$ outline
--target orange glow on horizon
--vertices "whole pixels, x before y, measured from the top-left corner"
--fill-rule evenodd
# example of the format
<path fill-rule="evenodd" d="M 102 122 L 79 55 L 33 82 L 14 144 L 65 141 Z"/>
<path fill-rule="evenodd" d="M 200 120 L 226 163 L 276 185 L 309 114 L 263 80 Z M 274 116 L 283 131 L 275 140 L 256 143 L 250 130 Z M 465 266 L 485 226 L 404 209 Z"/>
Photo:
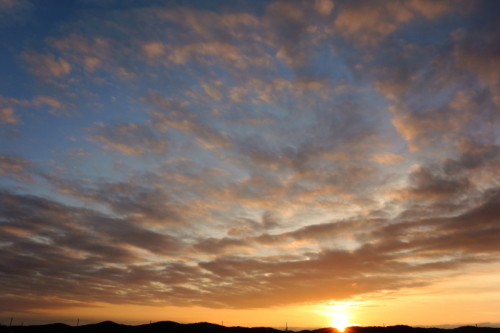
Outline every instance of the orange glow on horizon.
<path fill-rule="evenodd" d="M 335 328 L 340 332 L 349 332 L 349 326 L 389 326 L 403 324 L 413 326 L 428 326 L 448 324 L 455 326 L 464 326 L 473 323 L 476 318 L 478 322 L 496 322 L 496 313 L 490 310 L 500 306 L 500 292 L 498 288 L 498 278 L 500 267 L 493 269 L 476 270 L 473 276 L 456 277 L 431 286 L 424 287 L 418 290 L 403 290 L 398 297 L 389 297 L 382 295 L 369 295 L 369 297 L 346 300 L 328 304 L 309 304 L 257 309 L 220 309 L 195 306 L 190 307 L 113 304 L 101 302 L 84 304 L 87 306 L 71 306 L 60 308 L 36 309 L 38 316 L 24 317 L 24 323 L 33 324 L 37 323 L 44 324 L 60 322 L 75 326 L 77 312 L 81 325 L 96 323 L 109 320 L 122 324 L 135 325 L 168 320 L 181 323 L 209 322 L 219 324 L 224 320 L 224 326 L 271 327 L 283 329 L 286 321 L 291 328 L 315 329 L 329 327 Z M 441 300 L 445 298 L 453 301 L 444 311 Z M 15 312 L 6 312 L 5 316 L 16 316 Z M 346 323 L 342 324 L 342 317 Z"/>
<path fill-rule="evenodd" d="M 331 326 L 341 332 L 345 332 L 343 331 L 351 324 L 349 324 L 347 315 L 342 310 L 338 310 L 333 316 L 332 314 L 332 319 Z"/>

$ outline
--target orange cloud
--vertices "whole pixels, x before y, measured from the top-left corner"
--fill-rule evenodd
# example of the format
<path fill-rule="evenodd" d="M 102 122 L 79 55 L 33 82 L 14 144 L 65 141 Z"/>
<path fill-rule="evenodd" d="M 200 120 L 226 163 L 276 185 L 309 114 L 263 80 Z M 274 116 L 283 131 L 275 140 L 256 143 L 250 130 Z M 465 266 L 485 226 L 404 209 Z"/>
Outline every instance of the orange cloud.
<path fill-rule="evenodd" d="M 7 107 L 8 108 L 4 108 L 0 109 L 0 122 L 2 123 L 6 123 L 15 124 L 19 123 L 19 119 L 15 114 L 15 112 L 13 108 Z"/>
<path fill-rule="evenodd" d="M 382 154 L 374 154 L 372 158 L 375 161 L 380 164 L 388 165 L 392 165 L 402 163 L 400 162 L 404 161 L 404 157 L 400 155 L 391 153 L 384 153 Z"/>
<path fill-rule="evenodd" d="M 24 60 L 30 64 L 31 69 L 35 74 L 40 76 L 49 78 L 54 77 L 61 77 L 67 75 L 71 72 L 72 67 L 66 59 L 60 57 L 56 58 L 53 54 L 38 54 L 34 52 L 30 52 L 26 51 L 23 55 Z"/>
<path fill-rule="evenodd" d="M 435 19 L 452 9 L 447 3 L 428 0 L 408 0 L 400 2 L 383 1 L 370 3 L 365 2 L 361 3 L 352 2 L 339 9 L 339 14 L 334 23 L 334 29 L 346 37 L 351 37 L 364 44 L 376 44 L 383 38 L 392 33 L 401 26 L 406 23 L 415 18 L 415 14 L 423 15 L 428 19 Z"/>
<path fill-rule="evenodd" d="M 314 7 L 316 11 L 320 14 L 325 16 L 330 15 L 331 12 L 334 7 L 334 5 L 333 1 L 329 0 L 315 0 Z"/>

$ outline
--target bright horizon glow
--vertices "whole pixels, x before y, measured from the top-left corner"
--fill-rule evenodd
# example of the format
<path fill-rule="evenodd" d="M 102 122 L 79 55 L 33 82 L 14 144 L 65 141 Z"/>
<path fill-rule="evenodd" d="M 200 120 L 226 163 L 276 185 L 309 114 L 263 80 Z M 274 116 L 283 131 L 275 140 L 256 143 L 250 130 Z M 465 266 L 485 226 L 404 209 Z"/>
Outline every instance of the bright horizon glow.
<path fill-rule="evenodd" d="M 345 329 L 350 326 L 348 319 L 348 317 L 344 311 L 342 310 L 338 310 L 332 315 L 332 319 L 331 326 L 341 332 L 344 332 Z"/>

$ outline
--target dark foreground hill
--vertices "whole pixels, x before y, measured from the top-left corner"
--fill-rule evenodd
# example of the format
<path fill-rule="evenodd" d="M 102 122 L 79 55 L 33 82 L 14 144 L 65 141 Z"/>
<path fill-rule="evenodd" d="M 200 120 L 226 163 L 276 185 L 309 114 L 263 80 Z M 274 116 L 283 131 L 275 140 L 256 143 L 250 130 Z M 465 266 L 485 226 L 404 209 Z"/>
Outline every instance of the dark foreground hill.
<path fill-rule="evenodd" d="M 99 323 L 79 326 L 77 327 L 59 323 L 44 325 L 20 326 L 0 326 L 0 333 L 280 333 L 285 332 L 276 329 L 263 327 L 245 328 L 247 327 L 227 327 L 215 324 L 207 323 L 181 324 L 170 321 L 154 322 L 156 323 L 135 326 L 119 324 L 109 321 Z M 346 329 L 344 333 L 500 333 L 500 328 L 495 328 L 468 326 L 461 327 L 453 329 L 427 328 L 420 328 L 401 325 L 396 326 L 380 327 L 351 327 Z M 310 331 L 304 330 L 296 333 L 340 333 L 335 329 L 329 327 Z"/>

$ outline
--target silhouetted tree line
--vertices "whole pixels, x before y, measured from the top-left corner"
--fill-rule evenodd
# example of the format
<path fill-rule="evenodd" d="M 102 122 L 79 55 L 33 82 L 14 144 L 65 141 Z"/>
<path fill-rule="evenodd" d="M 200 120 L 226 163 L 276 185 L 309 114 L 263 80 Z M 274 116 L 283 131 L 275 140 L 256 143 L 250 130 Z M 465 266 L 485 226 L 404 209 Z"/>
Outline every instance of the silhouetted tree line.
<path fill-rule="evenodd" d="M 44 325 L 10 326 L 0 326 L 0 333 L 280 333 L 285 332 L 274 328 L 260 327 L 249 328 L 243 327 L 229 327 L 208 323 L 182 324 L 169 321 L 165 321 L 135 326 L 119 324 L 110 321 L 106 321 L 97 324 L 93 324 L 78 326 L 72 326 L 60 323 Z M 425 328 L 412 327 L 404 325 L 395 325 L 397 326 L 379 327 L 350 327 L 345 330 L 345 333 L 500 333 L 500 328 L 496 328 L 469 326 L 465 326 L 453 329 Z M 296 333 L 339 333 L 335 328 L 323 328 L 315 330 L 304 330 Z"/>

